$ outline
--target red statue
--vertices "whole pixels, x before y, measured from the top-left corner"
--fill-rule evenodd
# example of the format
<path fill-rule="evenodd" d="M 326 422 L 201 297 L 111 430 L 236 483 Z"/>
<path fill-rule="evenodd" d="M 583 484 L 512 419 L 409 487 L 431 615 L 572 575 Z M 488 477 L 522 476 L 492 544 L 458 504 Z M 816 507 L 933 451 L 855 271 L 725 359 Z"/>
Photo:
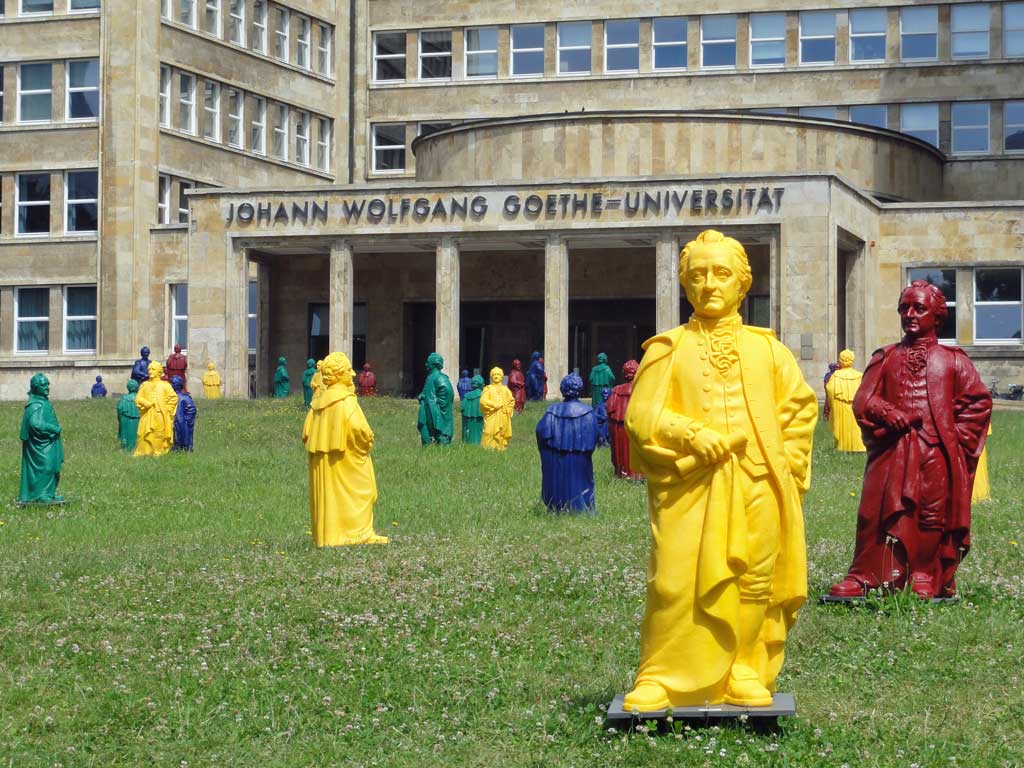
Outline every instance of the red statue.
<path fill-rule="evenodd" d="M 631 470 L 629 442 L 625 427 L 626 412 L 633 389 L 633 380 L 639 365 L 636 360 L 629 360 L 622 367 L 624 382 L 614 387 L 606 403 L 611 447 L 611 459 L 616 477 L 642 480 L 645 476 L 640 472 Z"/>
<path fill-rule="evenodd" d="M 971 497 L 977 460 L 983 449 L 992 407 L 991 397 L 967 355 L 959 349 L 937 344 L 936 330 L 949 314 L 942 291 L 924 280 L 916 280 L 900 294 L 899 309 L 904 336 L 902 341 L 874 352 L 852 405 L 868 454 L 858 518 L 855 554 L 846 579 L 830 588 L 830 596 L 844 598 L 863 596 L 867 589 L 883 586 L 897 591 L 908 584 L 921 599 L 955 595 L 955 573 L 970 544 Z"/>
<path fill-rule="evenodd" d="M 181 344 L 174 344 L 174 353 L 167 358 L 164 374 L 164 379 L 169 381 L 175 376 L 181 376 L 183 383 L 183 391 L 188 394 L 187 385 L 187 377 L 186 373 L 187 367 L 187 360 L 185 355 L 181 354 Z"/>
<path fill-rule="evenodd" d="M 376 397 L 376 377 L 369 363 L 364 363 L 362 372 L 357 376 L 358 395 L 365 397 Z"/>
<path fill-rule="evenodd" d="M 526 399 L 526 380 L 522 368 L 521 362 L 518 358 L 512 360 L 512 368 L 508 374 L 508 388 L 512 391 L 514 398 L 514 413 L 518 414 L 523 413 Z"/>

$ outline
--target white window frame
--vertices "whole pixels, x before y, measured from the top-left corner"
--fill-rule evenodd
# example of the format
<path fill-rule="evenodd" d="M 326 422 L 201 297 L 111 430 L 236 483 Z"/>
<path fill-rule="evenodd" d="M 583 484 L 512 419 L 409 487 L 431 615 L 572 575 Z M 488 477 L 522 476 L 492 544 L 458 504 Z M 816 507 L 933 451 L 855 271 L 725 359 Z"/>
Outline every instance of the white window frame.
<path fill-rule="evenodd" d="M 258 280 L 250 279 L 247 286 L 247 349 L 250 354 L 255 354 L 257 350 L 256 344 L 258 339 L 259 329 L 258 321 L 258 313 L 259 295 Z M 249 301 L 249 297 L 252 293 L 252 286 L 256 287 L 256 295 L 255 308 Z M 255 327 L 256 333 L 249 333 L 250 328 Z"/>
<path fill-rule="evenodd" d="M 182 24 L 192 29 L 197 29 L 198 25 L 198 19 L 197 0 L 174 0 L 178 5 L 178 16 L 177 21 Z M 182 11 L 186 9 L 190 19 L 189 21 L 182 20 Z"/>
<path fill-rule="evenodd" d="M 75 8 L 74 4 L 77 0 L 69 0 L 68 11 L 69 14 L 99 13 L 101 9 L 100 0 L 93 0 L 96 4 L 91 6 L 80 8 Z"/>
<path fill-rule="evenodd" d="M 668 72 L 685 71 L 688 67 L 689 45 L 688 46 L 689 23 L 689 17 L 683 16 L 677 17 L 660 17 L 653 19 L 651 24 L 652 30 L 651 34 L 652 40 L 652 70 L 656 72 Z M 655 28 L 656 26 L 654 22 L 662 19 L 682 21 L 684 26 L 684 37 L 682 41 L 663 41 L 659 42 L 656 37 Z M 657 67 L 656 63 L 657 59 L 656 53 L 658 48 L 668 48 L 671 47 L 681 47 L 684 52 L 684 67 Z"/>
<path fill-rule="evenodd" d="M 236 88 L 227 88 L 227 145 L 239 149 L 244 149 L 245 139 L 245 92 Z M 237 140 L 231 141 L 232 129 L 236 132 Z M 232 111 L 232 99 L 233 95 L 235 99 L 236 111 Z"/>
<path fill-rule="evenodd" d="M 97 213 L 97 227 L 99 219 L 99 212 L 98 197 L 100 188 L 99 181 L 99 173 L 98 169 L 92 169 L 84 168 L 82 169 L 69 169 L 64 172 L 64 228 L 64 234 L 73 236 L 78 235 L 93 235 L 97 233 L 98 229 L 90 230 L 70 230 L 69 226 L 70 212 L 70 206 L 73 204 L 86 204 L 91 203 L 96 205 Z M 73 199 L 69 197 L 69 189 L 68 178 L 71 173 L 91 172 L 96 174 L 97 180 L 97 198 L 75 198 Z"/>
<path fill-rule="evenodd" d="M 301 69 L 308 71 L 312 71 L 312 61 L 311 57 L 312 49 L 312 21 L 307 17 L 297 16 L 298 26 L 296 34 L 296 56 L 295 65 Z"/>
<path fill-rule="evenodd" d="M 463 66 L 464 77 L 468 80 L 482 80 L 497 79 L 499 70 L 498 40 L 499 36 L 498 27 L 493 26 L 480 26 L 468 28 L 464 30 L 464 47 Z M 470 56 L 477 55 L 488 55 L 492 53 L 495 57 L 495 69 L 494 74 L 478 75 L 469 75 L 469 68 Z M 485 48 L 470 50 L 469 45 L 469 31 L 482 31 L 484 30 L 493 30 L 495 33 L 495 49 L 485 49 Z"/>
<path fill-rule="evenodd" d="M 267 118 L 267 100 L 263 97 L 258 96 L 254 98 L 254 113 L 250 129 L 250 149 L 256 154 L 265 156 L 267 152 L 266 138 Z M 259 142 L 254 139 L 256 129 L 258 130 Z"/>
<path fill-rule="evenodd" d="M 176 288 L 184 285 L 187 297 L 188 291 L 188 283 L 168 283 L 169 295 L 170 319 L 170 346 L 172 350 L 175 345 L 180 344 L 182 353 L 187 353 L 188 322 L 189 318 L 188 312 L 181 314 L 178 313 Z M 177 335 L 177 320 L 185 320 L 185 339 L 180 339 Z M 185 301 L 189 301 L 189 296 Z"/>
<path fill-rule="evenodd" d="M 986 102 L 954 102 L 951 106 L 950 123 L 951 127 L 950 148 L 950 153 L 957 155 L 973 155 L 986 154 L 990 153 L 991 138 L 990 134 L 991 116 L 991 105 Z M 958 150 L 956 146 L 957 132 L 965 130 L 975 130 L 984 128 L 985 145 L 984 149 L 974 150 Z M 957 108 L 965 105 L 978 106 L 985 106 L 985 123 L 958 125 L 956 119 Z"/>
<path fill-rule="evenodd" d="M 172 0 L 161 0 L 161 17 L 165 19 L 172 19 Z"/>
<path fill-rule="evenodd" d="M 203 138 L 218 143 L 222 143 L 221 130 L 221 84 L 215 81 L 204 79 L 204 95 L 203 112 L 204 116 L 203 133 Z M 212 91 L 213 97 L 213 108 L 210 107 L 208 97 Z"/>
<path fill-rule="evenodd" d="M 53 62 L 45 61 L 31 62 L 24 62 L 18 65 L 17 70 L 17 99 L 16 108 L 17 110 L 16 121 L 22 124 L 47 124 L 53 122 Z M 28 95 L 40 95 L 43 94 L 48 94 L 50 98 L 50 114 L 49 118 L 40 120 L 26 120 L 22 119 L 22 97 Z M 39 89 L 23 90 L 21 85 L 22 81 L 22 71 L 24 66 L 31 66 L 38 64 L 50 64 L 50 89 Z"/>
<path fill-rule="evenodd" d="M 160 225 L 170 225 L 170 196 L 172 184 L 170 176 L 163 174 L 158 174 L 157 204 L 157 223 Z"/>
<path fill-rule="evenodd" d="M 544 73 L 544 46 L 537 48 L 516 48 L 514 31 L 516 28 L 535 27 L 540 28 L 541 32 L 542 40 L 546 38 L 546 29 L 544 24 L 523 24 L 510 26 L 510 76 L 516 78 L 543 77 Z M 515 57 L 517 53 L 537 53 L 541 53 L 542 66 L 540 72 L 516 73 L 515 68 Z"/>
<path fill-rule="evenodd" d="M 196 94 L 196 76 L 188 73 L 179 72 L 178 124 L 178 131 L 192 135 L 197 135 Z M 189 125 L 186 127 L 181 124 L 182 110 L 183 106 L 187 108 L 187 114 L 189 118 Z M 187 81 L 190 86 L 186 89 L 180 86 Z"/>
<path fill-rule="evenodd" d="M 294 162 L 300 165 L 306 166 L 310 165 L 311 136 L 310 135 L 311 125 L 310 114 L 305 111 L 296 110 L 295 129 L 295 153 Z"/>
<path fill-rule="evenodd" d="M 900 42 L 900 61 L 933 61 L 937 60 L 938 54 L 938 29 L 937 6 L 918 6 L 904 6 L 900 8 L 899 28 Z M 933 35 L 936 40 L 935 46 L 936 50 L 935 55 L 927 57 L 908 57 L 904 55 L 903 46 L 905 35 L 926 35 L 928 34 Z M 935 25 L 931 31 L 919 32 L 904 32 L 904 24 L 906 12 L 912 12 L 924 9 L 931 9 L 935 14 Z"/>
<path fill-rule="evenodd" d="M 837 12 L 833 10 L 809 10 L 799 12 L 798 23 L 798 47 L 799 65 L 804 66 L 814 66 L 823 67 L 835 65 L 838 51 L 836 30 L 837 26 Z M 811 61 L 804 61 L 804 41 L 831 40 L 833 51 L 831 60 Z M 816 17 L 824 17 L 828 15 L 832 16 L 832 35 L 823 35 L 819 34 L 813 35 L 804 33 L 804 24 L 805 18 Z"/>
<path fill-rule="evenodd" d="M 160 65 L 160 79 L 158 104 L 159 116 L 159 123 L 161 127 L 171 127 L 171 97 L 173 73 L 170 67 L 166 65 Z"/>
<path fill-rule="evenodd" d="M 384 150 L 401 149 L 405 155 L 405 159 L 408 160 L 407 153 L 408 136 L 406 135 L 406 144 L 398 145 L 387 144 L 383 145 L 377 145 L 377 134 L 376 129 L 391 126 L 401 126 L 403 131 L 407 131 L 407 126 L 403 123 L 376 123 L 370 125 L 371 137 L 371 145 L 372 171 L 374 174 L 389 175 L 404 174 L 406 170 L 405 166 L 408 162 L 403 162 L 403 167 L 399 169 L 378 169 L 377 164 L 377 150 Z"/>
<path fill-rule="evenodd" d="M 1019 129 L 1024 132 L 1024 100 L 1008 100 L 1003 103 L 1003 138 L 1002 143 L 1003 151 L 1009 154 L 1016 155 L 1024 151 L 1024 148 L 1016 149 L 1010 149 L 1006 147 L 1006 141 L 1012 129 Z M 1021 112 L 1020 122 L 1008 122 L 1006 118 L 1007 112 L 1007 106 L 1012 105 L 1019 105 Z"/>
<path fill-rule="evenodd" d="M 749 65 L 751 69 L 778 69 L 786 66 L 786 12 L 774 12 L 756 13 L 750 14 L 748 18 L 749 28 Z M 770 63 L 754 64 L 754 43 L 783 43 L 783 61 L 778 63 Z M 755 17 L 782 17 L 782 36 L 755 37 L 754 27 Z"/>
<path fill-rule="evenodd" d="M 700 69 L 705 70 L 717 70 L 724 71 L 736 69 L 738 56 L 737 27 L 737 14 L 711 14 L 700 18 Z M 734 63 L 725 65 L 705 65 L 705 44 L 718 45 L 731 43 L 734 47 Z M 709 18 L 733 18 L 733 38 L 716 38 L 709 40 L 705 40 L 705 31 L 704 22 Z"/>
<path fill-rule="evenodd" d="M 331 168 L 331 152 L 332 130 L 331 119 L 324 117 L 317 117 L 316 160 L 316 167 L 323 172 L 330 172 Z"/>
<path fill-rule="evenodd" d="M 49 300 L 47 304 L 47 316 L 41 316 L 19 317 L 20 293 L 24 290 L 46 290 L 49 298 L 49 286 L 21 286 L 15 287 L 14 300 L 14 316 L 12 348 L 17 355 L 47 355 L 49 351 L 49 327 L 50 323 Z M 45 321 L 47 325 L 47 348 L 40 350 L 23 350 L 18 347 L 19 325 L 24 322 L 36 323 Z"/>
<path fill-rule="evenodd" d="M 271 127 L 270 156 L 276 159 L 285 161 L 289 161 L 291 114 L 290 106 L 276 101 L 273 105 L 274 111 Z M 282 154 L 276 154 L 275 149 L 279 135 L 281 139 Z M 278 124 L 278 118 L 283 116 L 283 124 Z"/>
<path fill-rule="evenodd" d="M 333 37 L 333 28 L 328 24 L 321 22 L 317 22 L 317 72 L 322 75 L 328 77 L 333 77 L 332 57 Z"/>
<path fill-rule="evenodd" d="M 1016 269 L 1021 270 L 1021 268 L 1011 264 L 1005 266 L 995 265 L 984 267 L 973 267 L 972 274 L 973 315 L 972 319 L 974 331 L 974 343 L 979 344 L 1005 346 L 1018 346 L 1022 345 L 1022 339 L 1005 339 L 981 337 L 978 334 L 978 320 L 977 316 L 979 307 L 998 306 L 1017 306 L 1021 308 L 1021 312 L 1024 313 L 1024 293 L 1021 300 L 1015 301 L 980 301 L 977 297 L 977 276 L 980 271 L 998 269 Z M 1022 290 L 1024 290 L 1024 274 L 1021 274 Z"/>
<path fill-rule="evenodd" d="M 178 214 L 177 219 L 177 224 L 187 224 L 190 212 L 184 192 L 195 187 L 194 182 L 178 179 L 178 195 L 177 208 Z M 183 200 L 187 204 L 183 209 L 182 205 Z"/>
<path fill-rule="evenodd" d="M 401 34 L 405 42 L 406 33 L 401 30 L 388 30 L 374 33 L 372 41 L 373 64 L 372 81 L 379 83 L 395 83 L 404 82 L 409 79 L 408 74 L 407 47 L 403 46 L 401 53 L 378 54 L 378 37 L 382 35 L 396 35 Z M 404 78 L 387 79 L 377 80 L 377 62 L 383 60 L 396 60 L 400 59 L 404 62 L 404 70 L 405 74 Z"/>
<path fill-rule="evenodd" d="M 971 3 L 967 4 L 953 4 L 950 9 L 950 57 L 956 60 L 989 58 L 991 49 L 990 34 L 991 24 L 989 3 Z M 964 54 L 956 54 L 957 35 L 963 36 L 970 35 L 980 35 L 984 40 L 984 52 Z M 976 9 L 982 10 L 983 27 L 969 27 L 957 30 L 957 17 L 967 9 Z"/>
<path fill-rule="evenodd" d="M 454 75 L 454 36 L 451 28 L 422 30 L 417 35 L 418 54 L 417 59 L 417 80 L 431 82 L 447 82 L 452 80 Z M 423 37 L 424 33 L 448 33 L 450 49 L 447 53 L 443 52 L 423 53 Z M 449 61 L 450 74 L 446 77 L 423 77 L 423 67 L 424 59 L 445 59 L 446 57 Z"/>
<path fill-rule="evenodd" d="M 254 0 L 253 8 L 252 35 L 251 47 L 253 51 L 261 54 L 266 55 L 268 50 L 267 44 L 268 42 L 267 30 L 268 22 L 268 5 L 267 0 Z"/>
<path fill-rule="evenodd" d="M 593 21 L 570 21 L 558 22 L 556 29 L 556 74 L 560 76 L 585 76 L 593 73 Z M 587 43 L 583 45 L 562 46 L 562 29 L 568 25 L 589 25 L 591 33 Z M 563 71 L 561 65 L 561 55 L 563 51 L 583 51 L 587 51 L 590 56 L 590 64 L 586 70 Z"/>
<path fill-rule="evenodd" d="M 4 79 L 3 69 L 4 68 L 0 67 L 0 125 L 4 124 L 3 123 L 4 91 L 5 86 Z"/>
<path fill-rule="evenodd" d="M 221 0 L 203 0 L 204 4 L 202 28 L 204 32 L 215 36 L 218 38 L 223 38 L 222 14 Z M 212 11 L 213 17 L 213 30 L 209 29 L 209 22 Z"/>
<path fill-rule="evenodd" d="M 62 346 L 63 352 L 68 355 L 93 354 L 97 351 L 95 347 L 88 349 L 70 349 L 68 343 L 68 326 L 70 321 L 92 320 L 94 327 L 94 342 L 98 340 L 98 314 L 70 316 L 68 312 L 68 293 L 70 289 L 81 288 L 93 288 L 98 311 L 98 294 L 96 285 L 88 284 L 64 286 L 62 291 L 63 313 Z"/>
<path fill-rule="evenodd" d="M 95 122 L 99 120 L 99 115 L 101 107 L 99 97 L 101 76 L 99 70 L 99 59 L 75 59 L 66 61 L 65 66 L 65 118 L 67 122 Z M 94 117 L 75 118 L 71 117 L 71 97 L 72 93 L 84 93 L 86 92 L 96 92 L 97 96 L 97 115 Z M 74 63 L 93 61 L 97 62 L 97 80 L 95 86 L 78 86 L 72 87 L 70 81 L 71 65 Z"/>
<path fill-rule="evenodd" d="M 273 58 L 289 64 L 291 59 L 290 46 L 291 14 L 289 9 L 282 6 L 274 6 L 274 43 Z"/>
<path fill-rule="evenodd" d="M 609 19 L 604 22 L 603 39 L 605 48 L 604 65 L 604 72 L 607 74 L 626 74 L 639 72 L 640 56 L 640 27 L 639 19 Z M 608 24 L 617 22 L 632 22 L 637 24 L 637 36 L 636 43 L 624 43 L 610 44 L 608 41 Z M 636 51 L 637 59 L 637 67 L 630 69 L 609 69 L 608 64 L 609 57 L 608 50 L 623 50 L 632 49 Z"/>
<path fill-rule="evenodd" d="M 41 17 L 54 15 L 56 3 L 51 0 L 51 8 L 47 11 L 25 11 L 25 0 L 18 0 L 19 7 L 18 11 L 20 16 L 35 17 Z"/>
<path fill-rule="evenodd" d="M 228 25 L 226 37 L 229 43 L 242 47 L 246 47 L 246 0 L 228 0 Z"/>
<path fill-rule="evenodd" d="M 1011 3 L 1004 3 L 1003 8 L 1003 57 L 1012 58 L 1024 56 L 1024 2 L 1015 2 Z M 1012 10 L 1016 12 L 1018 20 L 1016 27 L 1009 21 Z M 1016 37 L 1015 44 L 1018 52 L 1010 51 L 1014 46 L 1011 42 L 1011 37 Z"/>
<path fill-rule="evenodd" d="M 887 8 L 859 8 L 850 10 L 848 25 L 850 41 L 849 48 L 849 58 L 851 64 L 884 62 L 886 58 L 885 53 L 887 45 Z M 869 59 L 854 59 L 854 39 L 881 38 L 883 42 L 883 52 L 882 57 Z M 883 21 L 882 32 L 854 32 L 854 17 L 859 13 L 870 13 L 876 11 L 880 12 Z"/>
<path fill-rule="evenodd" d="M 53 177 L 49 172 L 30 171 L 15 173 L 15 201 L 14 216 L 15 236 L 25 238 L 43 238 L 50 237 L 52 225 L 52 211 Z M 20 196 L 20 179 L 21 175 L 44 175 L 49 177 L 49 195 L 46 201 L 21 201 Z M 46 232 L 20 232 L 19 227 L 20 211 L 21 207 L 36 207 L 39 206 L 46 206 L 50 223 Z"/>

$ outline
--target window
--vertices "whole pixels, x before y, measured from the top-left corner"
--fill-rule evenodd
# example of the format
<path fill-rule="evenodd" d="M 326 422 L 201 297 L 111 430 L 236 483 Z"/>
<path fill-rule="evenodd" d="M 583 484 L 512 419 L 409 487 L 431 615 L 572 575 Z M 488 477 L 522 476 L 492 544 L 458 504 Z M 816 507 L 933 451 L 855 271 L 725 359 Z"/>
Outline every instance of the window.
<path fill-rule="evenodd" d="M 799 115 L 805 117 L 832 119 L 837 119 L 837 107 L 815 106 L 817 107 L 803 107 L 799 108 Z"/>
<path fill-rule="evenodd" d="M 192 75 L 181 74 L 179 80 L 179 105 L 178 126 L 179 130 L 193 134 L 195 133 L 195 79 Z"/>
<path fill-rule="evenodd" d="M 275 10 L 274 41 L 274 57 L 282 61 L 289 62 L 289 57 L 290 17 L 289 10 L 278 6 Z"/>
<path fill-rule="evenodd" d="M 3 102 L 4 82 L 3 67 L 0 67 L 0 125 L 3 121 Z M 2 5 L 0 5 L 0 11 L 2 11 Z M 1 4 L 3 0 L 0 0 Z"/>
<path fill-rule="evenodd" d="M 850 40 L 850 61 L 855 62 L 884 61 L 886 56 L 887 11 L 882 8 L 851 10 L 849 18 Z"/>
<path fill-rule="evenodd" d="M 452 71 L 452 47 L 451 32 L 446 30 L 438 31 L 424 31 L 419 33 L 419 79 L 450 79 Z"/>
<path fill-rule="evenodd" d="M 19 68 L 19 89 L 18 118 L 19 122 L 44 122 L 52 120 L 52 63 L 46 62 L 42 63 L 22 64 Z"/>
<path fill-rule="evenodd" d="M 250 139 L 250 147 L 254 153 L 264 155 L 266 152 L 266 146 L 265 142 L 266 132 L 266 100 L 261 97 L 254 97 L 254 112 L 251 126 Z"/>
<path fill-rule="evenodd" d="M 298 28 L 296 42 L 296 65 L 303 69 L 309 70 L 311 66 L 311 60 L 310 56 L 311 46 L 311 23 L 309 18 L 298 18 Z"/>
<path fill-rule="evenodd" d="M 67 62 L 67 120 L 86 120 L 99 119 L 99 62 L 97 58 L 88 60 L 72 61 Z"/>
<path fill-rule="evenodd" d="M 982 102 L 953 103 L 951 112 L 952 122 L 952 136 L 951 149 L 953 153 L 985 153 L 989 151 L 989 104 Z"/>
<path fill-rule="evenodd" d="M 331 122 L 328 118 L 318 117 L 317 122 L 316 167 L 320 170 L 326 172 L 330 170 L 331 152 L 331 141 L 332 135 Z"/>
<path fill-rule="evenodd" d="M 196 28 L 196 0 L 179 0 L 179 22 L 192 28 Z"/>
<path fill-rule="evenodd" d="M 97 299 L 95 286 L 69 286 L 64 289 L 64 324 L 63 343 L 64 351 L 68 353 L 92 353 L 96 351 L 97 321 Z"/>
<path fill-rule="evenodd" d="M 221 142 L 220 125 L 221 93 L 219 84 L 206 80 L 204 84 L 204 114 L 203 137 L 216 142 Z"/>
<path fill-rule="evenodd" d="M 273 110 L 272 141 L 272 145 L 271 153 L 274 157 L 285 160 L 288 159 L 289 110 L 287 105 L 279 104 L 275 104 Z"/>
<path fill-rule="evenodd" d="M 905 133 L 927 142 L 938 147 L 938 104 L 903 104 L 900 109 L 900 130 Z"/>
<path fill-rule="evenodd" d="M 404 124 L 381 124 L 372 126 L 373 172 L 378 173 L 399 173 L 405 171 L 405 158 L 406 128 Z"/>
<path fill-rule="evenodd" d="M 228 17 L 228 32 L 227 39 L 232 43 L 241 46 L 245 46 L 245 0 L 229 0 Z"/>
<path fill-rule="evenodd" d="M 1024 101 L 1006 101 L 1004 105 L 1003 113 L 1004 135 L 1004 151 L 1024 151 Z"/>
<path fill-rule="evenodd" d="M 171 8 L 172 0 L 161 0 L 161 15 L 163 18 L 170 19 L 171 17 Z"/>
<path fill-rule="evenodd" d="M 1021 268 L 975 268 L 975 341 L 997 342 L 1020 341 L 1022 336 L 1022 307 Z"/>
<path fill-rule="evenodd" d="M 170 113 L 171 83 L 171 71 L 169 67 L 161 65 L 160 70 L 159 103 L 159 122 L 162 127 L 170 127 L 171 122 Z"/>
<path fill-rule="evenodd" d="M 759 13 L 750 15 L 750 63 L 752 67 L 781 66 L 785 64 L 786 55 L 785 36 L 785 23 L 786 17 L 784 13 Z"/>
<path fill-rule="evenodd" d="M 203 30 L 210 34 L 219 37 L 221 36 L 221 0 L 204 0 L 204 9 Z"/>
<path fill-rule="evenodd" d="M 100 9 L 100 0 L 71 0 L 70 6 L 69 10 L 72 12 L 97 10 Z"/>
<path fill-rule="evenodd" d="M 256 52 L 265 54 L 267 50 L 267 5 L 265 0 L 254 0 L 253 7 L 253 14 L 251 48 Z"/>
<path fill-rule="evenodd" d="M 20 15 L 45 14 L 52 14 L 54 9 L 54 4 L 53 0 L 21 0 Z"/>
<path fill-rule="evenodd" d="M 44 353 L 48 351 L 49 343 L 49 287 L 36 287 L 32 288 L 15 288 L 15 313 L 16 317 L 15 348 L 16 353 Z"/>
<path fill-rule="evenodd" d="M 188 284 L 170 284 L 171 310 L 171 346 L 180 344 L 183 352 L 187 350 L 188 320 Z"/>
<path fill-rule="evenodd" d="M 850 121 L 854 123 L 882 128 L 887 128 L 888 109 L 886 105 L 862 105 L 862 106 L 850 106 Z"/>
<path fill-rule="evenodd" d="M 170 197 L 171 181 L 169 176 L 162 174 L 158 175 L 157 223 L 165 225 L 170 223 Z"/>
<path fill-rule="evenodd" d="M 248 301 L 247 308 L 248 330 L 248 352 L 254 354 L 256 350 L 258 328 L 257 323 L 258 291 L 258 283 L 255 279 L 248 282 Z"/>
<path fill-rule="evenodd" d="M 498 31 L 496 27 L 471 28 L 465 31 L 465 74 L 467 78 L 473 78 L 496 77 L 498 69 Z"/>
<path fill-rule="evenodd" d="M 65 231 L 69 233 L 93 233 L 97 231 L 98 172 L 94 170 L 68 171 L 65 178 Z"/>
<path fill-rule="evenodd" d="M 653 63 L 654 70 L 682 70 L 687 68 L 687 60 L 688 52 L 687 43 L 688 23 L 686 18 L 655 18 L 652 22 Z"/>
<path fill-rule="evenodd" d="M 49 173 L 23 173 L 17 175 L 16 186 L 16 235 L 47 235 L 50 230 L 50 189 L 51 181 Z"/>
<path fill-rule="evenodd" d="M 540 24 L 511 26 L 511 76 L 520 76 L 543 75 L 544 71 L 544 26 Z"/>
<path fill-rule="evenodd" d="M 244 123 L 244 107 L 245 97 L 241 91 L 234 89 L 229 89 L 227 93 L 228 106 L 227 121 L 227 142 L 231 146 L 243 149 L 244 143 L 243 127 Z"/>
<path fill-rule="evenodd" d="M 836 22 L 836 16 L 834 11 L 802 11 L 799 16 L 800 34 L 800 64 L 815 64 L 834 63 L 836 54 L 835 34 Z"/>
<path fill-rule="evenodd" d="M 591 67 L 592 24 L 588 21 L 582 22 L 562 22 L 557 25 L 558 74 L 590 73 Z"/>
<path fill-rule="evenodd" d="M 902 60 L 912 60 L 935 59 L 937 55 L 937 8 L 933 6 L 923 7 L 901 7 L 900 14 L 900 43 Z"/>
<path fill-rule="evenodd" d="M 418 135 L 421 137 L 425 137 L 437 132 L 449 128 L 456 123 L 451 122 L 426 122 L 418 124 Z"/>
<path fill-rule="evenodd" d="M 944 294 L 949 312 L 946 320 L 941 327 L 936 329 L 938 337 L 941 341 L 955 343 L 957 338 L 956 301 L 956 269 L 933 267 L 923 267 L 908 269 L 908 284 L 916 280 L 925 280 L 939 288 Z"/>
<path fill-rule="evenodd" d="M 1003 28 L 1004 36 L 1003 55 L 1009 57 L 1024 56 L 1024 2 L 1004 3 L 1003 10 Z"/>
<path fill-rule="evenodd" d="M 194 186 L 191 182 L 185 181 L 179 181 L 178 208 L 178 224 L 187 224 L 189 219 L 189 206 L 186 191 Z"/>
<path fill-rule="evenodd" d="M 983 58 L 989 55 L 989 29 L 990 17 L 989 4 L 973 4 L 955 5 L 951 7 L 952 54 L 953 58 Z"/>
<path fill-rule="evenodd" d="M 727 68 L 736 66 L 736 15 L 720 15 L 718 16 L 705 16 L 701 18 L 701 51 L 702 57 L 701 68 Z"/>
<path fill-rule="evenodd" d="M 310 117 L 308 113 L 304 112 L 298 112 L 296 120 L 295 145 L 295 154 L 294 161 L 300 165 L 308 166 L 310 162 Z"/>
<path fill-rule="evenodd" d="M 637 72 L 639 68 L 639 21 L 633 20 L 621 20 L 617 21 L 606 21 L 604 26 L 605 32 L 605 72 Z"/>
<path fill-rule="evenodd" d="M 317 55 L 317 71 L 321 74 L 327 76 L 331 76 L 332 72 L 331 62 L 332 42 L 332 30 L 328 25 L 322 24 L 317 24 L 318 32 Z"/>
<path fill-rule="evenodd" d="M 406 32 L 382 32 L 374 34 L 374 80 L 379 81 L 393 81 L 406 79 Z"/>

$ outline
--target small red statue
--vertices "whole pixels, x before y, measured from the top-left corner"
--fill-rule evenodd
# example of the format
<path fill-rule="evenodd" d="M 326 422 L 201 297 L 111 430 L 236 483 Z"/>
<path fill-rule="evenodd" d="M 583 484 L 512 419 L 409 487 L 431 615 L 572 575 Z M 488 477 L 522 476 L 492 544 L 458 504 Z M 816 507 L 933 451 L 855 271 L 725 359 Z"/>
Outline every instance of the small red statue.
<path fill-rule="evenodd" d="M 624 382 L 614 387 L 606 403 L 611 447 L 611 459 L 616 477 L 640 480 L 644 478 L 643 473 L 631 470 L 630 463 L 629 442 L 625 427 L 626 412 L 632 392 L 634 377 L 639 366 L 636 360 L 629 360 L 622 367 Z"/>
<path fill-rule="evenodd" d="M 365 397 L 376 397 L 376 377 L 369 363 L 364 363 L 362 372 L 357 376 L 358 395 Z"/>
<path fill-rule="evenodd" d="M 523 413 L 526 399 L 526 379 L 522 369 L 522 365 L 520 360 L 517 358 L 512 360 L 512 368 L 508 374 L 508 388 L 512 391 L 514 398 L 514 413 L 519 414 Z"/>
<path fill-rule="evenodd" d="M 977 461 L 983 449 L 992 408 L 991 396 L 964 351 L 938 344 L 936 330 L 949 314 L 942 290 L 924 280 L 915 280 L 900 294 L 899 309 L 904 336 L 901 341 L 874 352 L 852 404 L 868 453 L 858 518 L 855 553 L 847 577 L 829 590 L 832 598 L 862 597 L 867 589 L 882 587 L 899 590 L 909 584 L 914 593 L 923 599 L 955 596 L 955 571 L 969 550 L 972 488 Z"/>
<path fill-rule="evenodd" d="M 164 374 L 165 380 L 169 381 L 175 376 L 181 376 L 183 383 L 183 391 L 187 393 L 187 377 L 186 373 L 187 367 L 187 357 L 181 353 L 181 344 L 174 344 L 174 353 L 167 358 Z"/>

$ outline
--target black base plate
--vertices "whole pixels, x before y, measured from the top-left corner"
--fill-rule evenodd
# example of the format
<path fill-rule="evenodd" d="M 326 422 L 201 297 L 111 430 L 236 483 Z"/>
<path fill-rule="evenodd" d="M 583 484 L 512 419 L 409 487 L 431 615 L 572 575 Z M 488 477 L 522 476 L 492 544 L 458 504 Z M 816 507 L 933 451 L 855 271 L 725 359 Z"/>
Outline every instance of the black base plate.
<path fill-rule="evenodd" d="M 660 722 L 671 716 L 674 721 L 681 721 L 691 726 L 704 726 L 717 724 L 724 720 L 733 720 L 743 717 L 754 726 L 776 726 L 778 717 L 791 717 L 796 715 L 796 706 L 793 694 L 787 693 L 774 693 L 772 704 L 764 707 L 753 707 L 724 704 L 714 704 L 703 706 L 676 707 L 660 710 L 640 713 L 623 710 L 624 693 L 616 695 L 609 706 L 606 716 L 606 727 L 628 729 L 642 723 Z"/>

